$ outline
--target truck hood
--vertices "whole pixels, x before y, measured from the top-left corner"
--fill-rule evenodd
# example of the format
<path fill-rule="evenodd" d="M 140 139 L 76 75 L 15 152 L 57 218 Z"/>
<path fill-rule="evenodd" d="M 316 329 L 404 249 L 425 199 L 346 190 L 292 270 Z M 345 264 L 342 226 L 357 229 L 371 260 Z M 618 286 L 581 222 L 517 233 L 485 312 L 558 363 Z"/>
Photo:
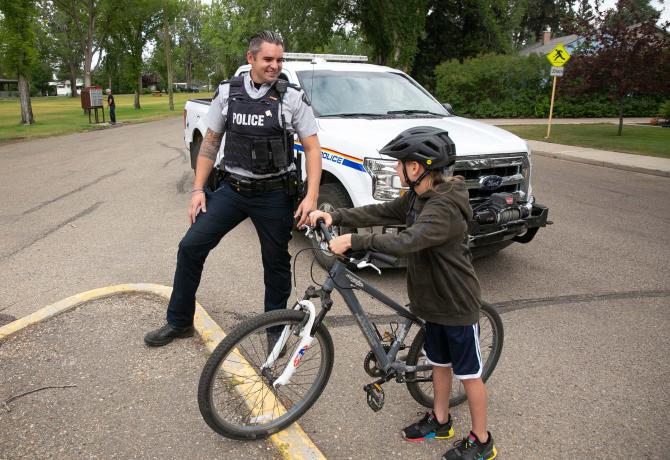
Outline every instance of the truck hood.
<path fill-rule="evenodd" d="M 525 141 L 513 134 L 502 129 L 483 123 L 459 117 L 425 119 L 421 118 L 375 119 L 317 119 L 319 137 L 322 147 L 338 151 L 361 158 L 375 156 L 379 156 L 379 150 L 402 131 L 415 126 L 431 126 L 441 128 L 448 132 L 456 146 L 456 152 L 458 156 L 527 152 L 527 146 Z"/>

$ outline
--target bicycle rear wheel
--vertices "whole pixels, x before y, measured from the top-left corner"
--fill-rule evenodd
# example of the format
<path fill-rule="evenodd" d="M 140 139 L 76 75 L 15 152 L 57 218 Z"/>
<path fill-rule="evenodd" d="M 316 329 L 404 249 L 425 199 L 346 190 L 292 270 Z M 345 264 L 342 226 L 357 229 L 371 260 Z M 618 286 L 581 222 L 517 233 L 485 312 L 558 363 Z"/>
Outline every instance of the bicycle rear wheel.
<path fill-rule="evenodd" d="M 271 385 L 281 374 L 300 341 L 299 335 L 309 315 L 303 311 L 289 310 L 279 310 L 266 313 L 246 321 L 234 329 L 216 348 L 206 363 L 200 378 L 198 390 L 198 402 L 201 414 L 206 422 L 214 431 L 229 438 L 242 440 L 266 437 L 285 428 L 303 415 L 316 401 L 325 387 L 332 371 L 334 350 L 332 339 L 327 329 L 322 325 L 317 329 L 313 340 L 288 383 L 275 388 Z M 280 333 L 287 325 L 290 331 L 283 354 L 269 367 L 262 369 Z"/>
<path fill-rule="evenodd" d="M 496 366 L 502 352 L 504 333 L 502 321 L 498 313 L 490 304 L 482 302 L 479 323 L 480 337 L 479 335 L 481 356 L 483 365 L 482 378 L 484 382 L 488 380 Z M 416 378 L 428 378 L 432 380 L 423 382 L 407 382 L 408 391 L 419 404 L 429 408 L 433 408 L 433 394 L 432 371 L 407 373 L 405 377 L 409 380 Z M 427 364 L 426 357 L 423 349 L 425 332 L 422 328 L 417 334 L 410 347 L 406 361 L 407 365 L 412 366 L 419 364 Z M 463 385 L 459 380 L 453 378 L 449 405 L 453 407 L 463 402 L 467 399 Z"/>

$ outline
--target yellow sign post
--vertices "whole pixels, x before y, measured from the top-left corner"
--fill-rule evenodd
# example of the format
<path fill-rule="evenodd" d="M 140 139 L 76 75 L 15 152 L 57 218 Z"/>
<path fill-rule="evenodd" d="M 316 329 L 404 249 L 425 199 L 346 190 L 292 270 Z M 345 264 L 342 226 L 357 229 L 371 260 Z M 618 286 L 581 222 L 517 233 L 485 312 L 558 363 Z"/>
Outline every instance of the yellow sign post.
<path fill-rule="evenodd" d="M 550 111 L 547 129 L 547 134 L 545 138 L 550 138 L 551 124 L 553 114 L 553 110 L 557 77 L 563 75 L 562 68 L 571 56 L 563 46 L 562 44 L 559 44 L 546 56 L 552 66 L 551 76 L 553 76 L 552 95 L 551 93 Z"/>

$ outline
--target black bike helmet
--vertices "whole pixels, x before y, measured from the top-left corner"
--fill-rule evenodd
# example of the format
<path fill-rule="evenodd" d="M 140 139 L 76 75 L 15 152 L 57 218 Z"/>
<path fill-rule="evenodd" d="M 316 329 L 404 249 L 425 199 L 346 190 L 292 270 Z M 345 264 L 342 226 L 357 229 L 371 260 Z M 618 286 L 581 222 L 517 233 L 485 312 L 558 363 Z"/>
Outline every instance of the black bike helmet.
<path fill-rule="evenodd" d="M 447 132 L 439 128 L 426 126 L 419 126 L 405 130 L 383 147 L 379 152 L 404 162 L 407 161 L 416 161 L 422 164 L 426 170 L 431 170 L 445 168 L 450 166 L 455 162 L 456 156 L 456 151 L 454 142 L 452 141 Z"/>
<path fill-rule="evenodd" d="M 446 131 L 439 128 L 426 126 L 418 126 L 403 131 L 381 149 L 380 153 L 390 156 L 399 160 L 403 163 L 403 170 L 406 181 L 412 190 L 430 171 L 448 168 L 455 162 L 456 156 L 455 145 Z M 415 181 L 409 181 L 405 165 L 406 161 L 416 161 L 424 166 L 425 172 Z"/>

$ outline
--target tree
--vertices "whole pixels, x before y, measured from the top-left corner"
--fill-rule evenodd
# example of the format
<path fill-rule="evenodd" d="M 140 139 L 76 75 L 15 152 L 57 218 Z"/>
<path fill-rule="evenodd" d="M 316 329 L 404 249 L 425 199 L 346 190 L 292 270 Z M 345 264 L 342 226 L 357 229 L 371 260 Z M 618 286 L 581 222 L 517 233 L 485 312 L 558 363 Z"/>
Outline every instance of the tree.
<path fill-rule="evenodd" d="M 35 32 L 34 28 L 36 23 L 37 11 L 34 0 L 0 0 L 0 13 L 4 16 L 0 33 L 0 53 L 8 66 L 14 69 L 17 75 L 19 96 L 21 111 L 21 123 L 30 125 L 35 122 L 32 110 L 30 94 L 30 71 L 37 54 L 35 46 Z"/>
<path fill-rule="evenodd" d="M 313 52 L 327 49 L 333 36 L 333 29 L 338 27 L 343 17 L 342 10 L 346 0 L 323 0 L 316 2 L 312 0 L 213 0 L 210 6 L 205 8 L 200 33 L 184 34 L 185 39 L 191 36 L 200 37 L 202 41 L 194 47 L 204 56 L 217 58 L 206 63 L 205 74 L 218 80 L 230 76 L 239 65 L 245 62 L 245 54 L 249 40 L 253 34 L 261 30 L 270 30 L 279 32 L 283 36 L 286 51 L 301 52 Z"/>
<path fill-rule="evenodd" d="M 545 30 L 549 28 L 554 36 L 564 35 L 567 30 L 573 22 L 575 17 L 574 10 L 575 0 L 525 0 L 526 4 L 525 13 L 522 18 L 519 32 L 515 38 L 515 41 L 518 46 L 524 46 L 528 44 L 534 43 L 540 40 Z"/>
<path fill-rule="evenodd" d="M 563 87 L 566 92 L 606 91 L 610 99 L 617 102 L 619 106 L 619 120 L 618 135 L 622 135 L 624 102 L 628 98 L 644 95 L 655 95 L 668 97 L 670 93 L 670 41 L 668 33 L 669 22 L 662 24 L 660 28 L 656 26 L 659 16 L 659 11 L 649 16 L 647 8 L 638 9 L 642 2 L 631 0 L 619 0 L 616 9 L 601 12 L 599 2 L 596 3 L 594 21 L 590 22 L 579 20 L 577 31 L 587 38 L 572 62 L 567 66 Z"/>
<path fill-rule="evenodd" d="M 134 103 L 134 109 L 141 109 L 140 96 L 142 89 L 143 50 L 149 41 L 155 38 L 157 32 L 161 26 L 161 0 L 144 0 L 140 2 L 133 0 L 116 0 L 106 4 L 106 13 L 110 19 L 110 35 L 114 43 L 113 47 L 123 50 L 127 57 L 128 71 L 135 94 Z"/>
<path fill-rule="evenodd" d="M 203 57 L 201 38 L 204 18 L 203 17 L 202 6 L 198 0 L 182 0 L 179 5 L 180 9 L 180 16 L 176 23 L 176 36 L 178 40 L 178 56 L 184 72 L 184 79 L 189 88 L 193 85 L 192 81 L 196 71 L 194 67 L 199 65 Z"/>
<path fill-rule="evenodd" d="M 434 87 L 434 76 L 433 71 L 438 64 L 454 59 L 462 62 L 466 59 L 485 53 L 505 53 L 511 51 L 513 31 L 517 28 L 525 10 L 509 0 L 467 0 L 463 1 L 449 0 L 430 0 L 425 29 L 425 36 L 419 41 L 418 50 L 414 65 L 414 76 L 423 84 L 429 87 Z"/>
<path fill-rule="evenodd" d="M 81 62 L 76 65 L 83 67 L 84 87 L 91 86 L 91 75 L 95 68 L 92 68 L 93 57 L 100 51 L 100 36 L 106 33 L 105 27 L 96 27 L 96 23 L 109 24 L 106 20 L 99 21 L 99 17 L 104 10 L 102 7 L 102 0 L 51 0 L 56 9 L 68 18 L 66 23 L 68 26 L 68 37 L 73 46 L 77 47 L 78 51 L 77 55 L 83 59 L 83 65 Z M 76 88 L 73 92 L 73 96 L 75 96 Z M 100 61 L 98 58 L 98 65 Z"/>
<path fill-rule="evenodd" d="M 33 95 L 48 95 L 50 87 L 49 83 L 53 78 L 52 55 L 53 57 L 53 42 L 49 39 L 48 30 L 42 17 L 37 21 L 35 29 L 36 39 L 36 53 L 37 57 L 33 63 L 30 71 L 32 92 Z"/>
<path fill-rule="evenodd" d="M 400 68 L 406 71 L 410 70 L 418 50 L 418 42 L 425 32 L 426 19 L 429 11 L 429 0 L 350 0 L 348 4 L 348 18 L 360 27 L 361 32 L 372 49 L 374 61 L 380 64 Z"/>
<path fill-rule="evenodd" d="M 168 3 L 168 0 L 163 0 L 162 5 L 163 27 L 163 40 L 165 52 L 165 56 L 167 77 L 167 90 L 169 98 L 169 110 L 174 112 L 173 89 L 172 57 L 171 47 L 172 40 L 169 28 L 170 22 L 176 12 L 176 4 L 173 2 Z"/>
<path fill-rule="evenodd" d="M 71 97 L 77 97 L 77 89 L 76 82 L 80 74 L 82 61 L 83 59 L 75 30 L 76 29 L 75 20 L 60 10 L 53 7 L 53 4 L 48 1 L 42 1 L 40 4 L 43 20 L 47 25 L 47 30 L 48 36 L 52 43 L 52 49 L 53 55 L 58 59 L 59 77 L 63 77 L 67 76 L 71 83 Z"/>

